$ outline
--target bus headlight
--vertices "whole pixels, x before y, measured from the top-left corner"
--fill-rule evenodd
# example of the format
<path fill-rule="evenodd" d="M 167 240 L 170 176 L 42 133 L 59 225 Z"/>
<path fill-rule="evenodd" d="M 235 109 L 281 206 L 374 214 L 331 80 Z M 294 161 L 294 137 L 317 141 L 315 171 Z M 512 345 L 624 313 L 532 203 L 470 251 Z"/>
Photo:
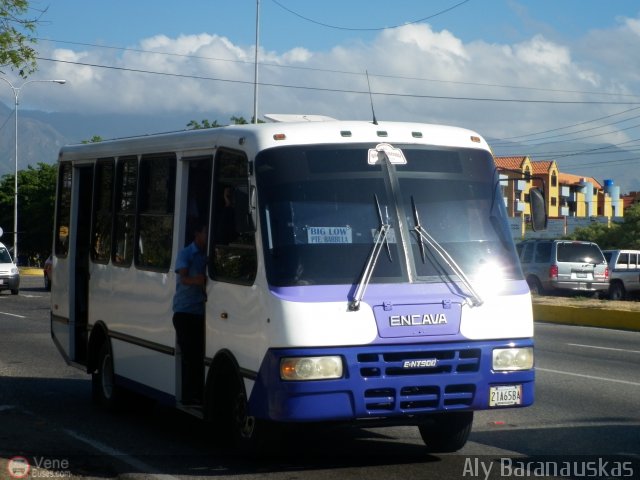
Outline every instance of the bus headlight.
<path fill-rule="evenodd" d="M 296 381 L 305 380 L 315 380 L 334 379 L 341 378 L 343 374 L 343 366 L 341 356 L 321 356 L 319 357 L 292 357 L 282 358 L 280 362 L 280 376 L 282 380 L 292 380 Z"/>
<path fill-rule="evenodd" d="M 493 349 L 493 370 L 498 371 L 511 371 L 532 369 L 534 364 L 534 355 L 532 347 L 526 347 L 522 348 Z"/>

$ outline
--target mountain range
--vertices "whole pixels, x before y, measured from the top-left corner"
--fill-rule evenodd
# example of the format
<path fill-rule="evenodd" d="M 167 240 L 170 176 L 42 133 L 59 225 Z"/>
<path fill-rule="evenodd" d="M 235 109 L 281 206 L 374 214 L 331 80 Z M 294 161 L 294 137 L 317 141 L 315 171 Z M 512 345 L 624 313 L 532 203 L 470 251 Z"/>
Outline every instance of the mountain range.
<path fill-rule="evenodd" d="M 20 110 L 18 120 L 18 168 L 23 169 L 30 165 L 35 166 L 40 162 L 51 164 L 56 163 L 59 150 L 65 144 L 82 142 L 97 136 L 107 139 L 183 130 L 191 120 L 202 121 L 203 114 L 177 114 L 173 113 L 148 115 L 112 114 L 105 115 L 66 113 L 52 113 L 30 110 Z M 575 155 L 555 158 L 561 172 L 594 178 L 601 183 L 606 179 L 612 179 L 615 185 L 619 185 L 621 193 L 640 190 L 640 156 L 633 151 L 627 151 L 611 145 L 587 143 L 567 143 L 563 144 L 562 151 L 586 152 L 581 155 Z M 15 127 L 12 109 L 0 102 L 0 176 L 15 171 Z M 550 160 L 554 158 L 536 154 L 534 149 L 524 144 L 511 143 L 487 138 L 490 144 L 501 145 L 493 148 L 496 156 L 528 156 L 533 160 Z M 225 123 L 224 116 L 211 113 L 207 118 Z"/>
<path fill-rule="evenodd" d="M 51 164 L 56 162 L 60 148 L 66 144 L 74 144 L 89 140 L 95 136 L 105 139 L 110 139 L 172 131 L 184 130 L 191 120 L 201 121 L 201 115 L 182 114 L 146 115 L 121 115 L 117 114 L 101 115 L 66 113 L 52 113 L 29 110 L 19 110 L 18 119 L 18 168 L 23 169 L 30 165 L 35 166 L 40 162 Z M 0 102 L 0 175 L 15 172 L 15 127 L 13 110 Z"/>

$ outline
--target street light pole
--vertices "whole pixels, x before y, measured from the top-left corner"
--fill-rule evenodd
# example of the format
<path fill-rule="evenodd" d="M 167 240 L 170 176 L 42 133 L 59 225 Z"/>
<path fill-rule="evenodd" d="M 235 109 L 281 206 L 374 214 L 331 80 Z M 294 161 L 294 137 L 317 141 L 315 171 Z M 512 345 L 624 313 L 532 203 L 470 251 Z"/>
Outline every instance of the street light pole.
<path fill-rule="evenodd" d="M 260 0 L 256 0 L 256 26 L 255 30 L 256 42 L 255 48 L 254 71 L 254 94 L 253 117 L 253 123 L 258 125 L 258 64 L 259 42 L 259 35 L 260 13 Z"/>
<path fill-rule="evenodd" d="M 14 193 L 14 223 L 13 228 L 14 232 L 13 245 L 13 254 L 14 262 L 18 265 L 18 113 L 19 97 L 21 89 L 26 85 L 30 83 L 52 83 L 65 84 L 66 80 L 55 79 L 47 80 L 28 80 L 18 87 L 14 86 L 10 81 L 3 77 L 0 77 L 0 79 L 7 83 L 13 91 L 15 101 L 14 105 L 15 127 L 15 160 Z"/>

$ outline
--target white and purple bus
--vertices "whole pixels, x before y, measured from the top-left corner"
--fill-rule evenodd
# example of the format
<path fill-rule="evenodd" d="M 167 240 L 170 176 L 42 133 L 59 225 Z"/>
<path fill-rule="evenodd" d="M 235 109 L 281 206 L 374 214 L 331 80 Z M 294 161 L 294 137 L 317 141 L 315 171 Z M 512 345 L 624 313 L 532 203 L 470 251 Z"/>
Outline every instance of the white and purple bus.
<path fill-rule="evenodd" d="M 63 147 L 59 157 L 51 300 L 51 334 L 66 361 L 92 374 L 94 397 L 109 408 L 128 390 L 135 390 L 212 422 L 213 431 L 243 446 L 260 444 L 282 425 L 339 422 L 365 426 L 417 425 L 429 452 L 458 451 L 468 439 L 475 410 L 524 407 L 534 402 L 534 331 L 530 293 L 520 267 L 508 225 L 499 176 L 489 147 L 477 133 L 465 129 L 417 123 L 314 121 L 280 122 L 170 133 Z M 203 370 L 204 399 L 202 405 L 183 405 L 180 396 L 180 351 L 176 346 L 172 315 L 176 253 L 190 241 L 190 225 L 204 220 L 209 226 Z"/>

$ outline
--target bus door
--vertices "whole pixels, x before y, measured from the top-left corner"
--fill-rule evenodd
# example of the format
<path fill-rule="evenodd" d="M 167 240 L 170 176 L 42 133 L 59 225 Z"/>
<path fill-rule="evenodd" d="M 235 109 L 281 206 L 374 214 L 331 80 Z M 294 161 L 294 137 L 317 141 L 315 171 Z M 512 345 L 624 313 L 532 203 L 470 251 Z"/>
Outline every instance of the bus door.
<path fill-rule="evenodd" d="M 194 240 L 194 232 L 198 225 L 208 224 L 211 199 L 211 184 L 213 156 L 198 156 L 196 157 L 183 157 L 182 161 L 188 162 L 188 175 L 186 189 L 186 200 L 182 205 L 184 214 L 179 217 L 185 219 L 183 240 L 180 249 L 188 245 Z M 181 400 L 182 384 L 182 361 L 181 352 L 177 348 L 176 353 L 176 397 Z M 205 317 L 201 337 L 202 362 L 198 369 L 198 373 L 202 380 L 202 386 L 204 387 L 205 376 L 206 328 L 206 317 Z"/>
<path fill-rule="evenodd" d="M 90 165 L 76 168 L 78 183 L 77 191 L 79 195 L 74 203 L 76 211 L 72 217 L 76 226 L 74 251 L 76 256 L 72 260 L 76 267 L 71 269 L 73 277 L 71 296 L 72 307 L 71 322 L 73 352 L 71 354 L 72 359 L 81 364 L 86 364 L 87 344 L 87 332 L 89 301 L 89 269 L 91 237 L 91 213 L 94 166 Z"/>

